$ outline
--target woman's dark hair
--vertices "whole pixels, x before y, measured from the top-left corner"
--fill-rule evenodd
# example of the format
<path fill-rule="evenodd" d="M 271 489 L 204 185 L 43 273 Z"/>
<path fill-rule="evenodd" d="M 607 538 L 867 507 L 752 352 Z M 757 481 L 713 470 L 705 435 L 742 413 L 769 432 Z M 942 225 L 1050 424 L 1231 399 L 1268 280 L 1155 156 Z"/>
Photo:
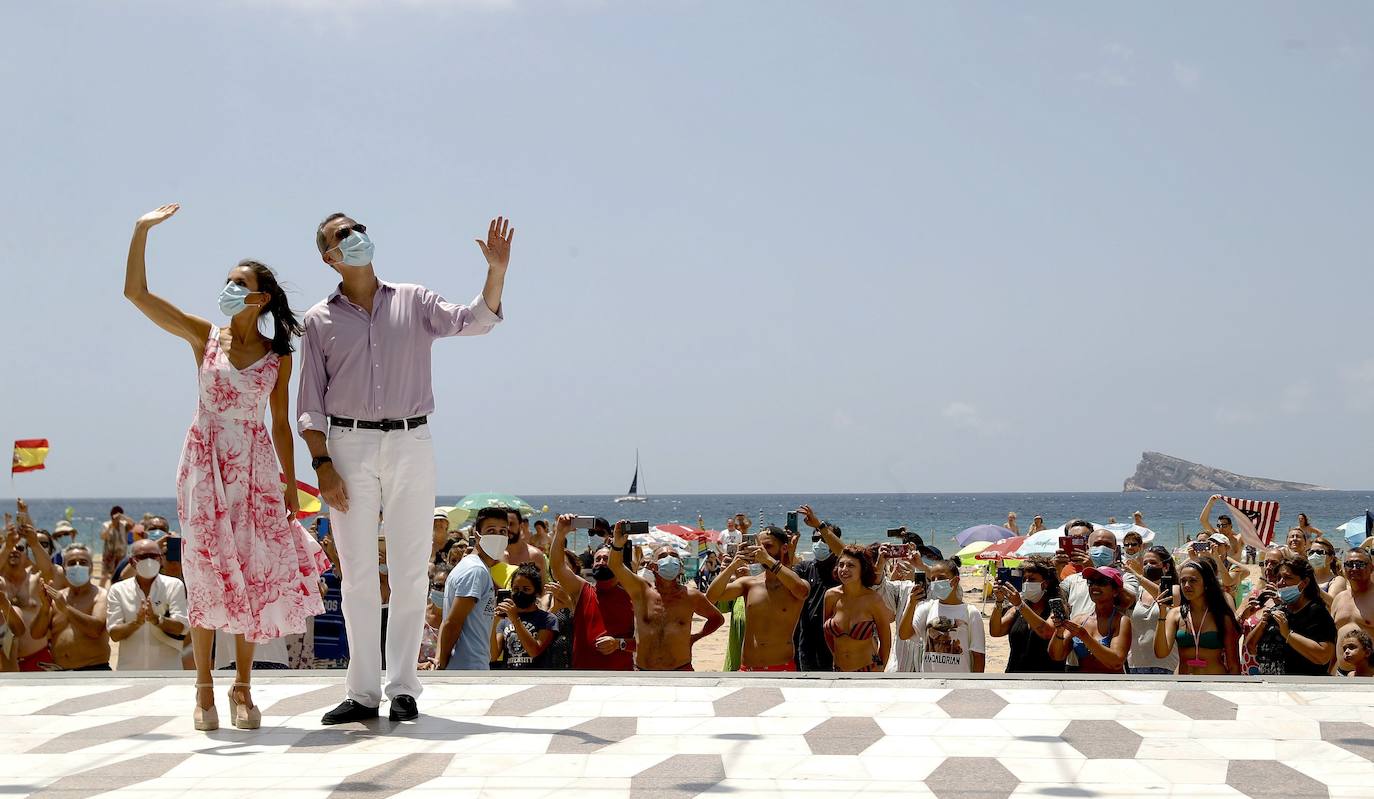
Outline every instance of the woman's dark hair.
<path fill-rule="evenodd" d="M 1310 525 L 1310 521 L 1305 513 L 1298 513 L 1298 525 Z"/>
<path fill-rule="evenodd" d="M 1041 556 L 1033 556 L 1023 560 L 1021 568 L 1023 573 L 1034 573 L 1042 577 L 1044 588 L 1043 598 L 1047 599 L 1061 595 L 1060 582 L 1058 574 L 1050 560 Z"/>
<path fill-rule="evenodd" d="M 1289 557 L 1280 562 L 1279 570 L 1287 569 L 1300 580 L 1306 579 L 1308 583 L 1302 594 L 1309 602 L 1322 602 L 1321 590 L 1317 583 L 1312 567 L 1305 558 Z"/>
<path fill-rule="evenodd" d="M 536 597 L 542 593 L 544 586 L 543 579 L 540 568 L 534 564 L 530 563 L 520 564 L 512 575 L 510 583 L 513 588 L 514 580 L 522 577 L 526 579 L 533 585 Z"/>
<path fill-rule="evenodd" d="M 582 565 L 577 555 L 568 549 L 564 549 L 565 560 L 574 575 L 581 575 Z"/>
<path fill-rule="evenodd" d="M 857 560 L 860 566 L 860 576 L 862 585 L 870 588 L 878 584 L 879 580 L 877 575 L 874 561 L 870 557 L 866 548 L 862 546 L 851 544 L 844 547 L 841 553 L 842 556 L 847 556 Z"/>
<path fill-rule="evenodd" d="M 1163 565 L 1164 575 L 1172 579 L 1175 585 L 1177 585 L 1177 570 L 1171 552 L 1166 548 L 1162 546 L 1152 546 L 1145 552 L 1154 554 L 1160 559 Z"/>
<path fill-rule="evenodd" d="M 112 516 L 116 514 L 124 514 L 124 510 L 120 505 L 116 505 L 111 508 L 110 515 Z"/>
<path fill-rule="evenodd" d="M 289 355 L 293 351 L 292 338 L 303 335 L 303 328 L 290 307 L 286 293 L 277 280 L 275 273 L 266 265 L 250 259 L 239 261 L 238 267 L 247 268 L 254 273 L 257 283 L 257 292 L 268 294 L 268 300 L 258 314 L 271 313 L 274 323 L 271 350 L 279 356 Z"/>
<path fill-rule="evenodd" d="M 1208 611 L 1217 621 L 1218 632 L 1224 634 L 1227 625 L 1239 635 L 1240 629 L 1234 611 L 1226 599 L 1225 593 L 1215 570 L 1210 562 L 1198 560 L 1188 560 L 1178 570 L 1192 568 L 1198 572 L 1203 582 L 1203 599 Z M 1182 617 L 1186 619 L 1191 611 L 1191 603 L 1186 601 L 1181 604 L 1180 610 Z"/>

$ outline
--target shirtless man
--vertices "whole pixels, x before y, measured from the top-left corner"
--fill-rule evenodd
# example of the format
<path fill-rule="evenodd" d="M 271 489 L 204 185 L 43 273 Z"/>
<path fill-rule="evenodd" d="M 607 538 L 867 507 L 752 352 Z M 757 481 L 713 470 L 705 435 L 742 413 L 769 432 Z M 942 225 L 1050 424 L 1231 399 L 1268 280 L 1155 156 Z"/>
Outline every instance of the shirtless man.
<path fill-rule="evenodd" d="M 1344 555 L 1343 566 L 1350 587 L 1336 595 L 1332 603 L 1331 612 L 1338 630 L 1344 630 L 1347 625 L 1354 625 L 1374 636 L 1374 564 L 1369 551 L 1361 548 L 1353 548 Z"/>
<path fill-rule="evenodd" d="M 21 616 L 25 630 L 17 639 L 17 646 L 11 654 L 21 671 L 32 672 L 56 669 L 48 642 L 51 623 L 51 606 L 39 575 L 30 573 L 30 553 L 35 549 L 34 557 L 46 560 L 46 556 L 35 544 L 36 532 L 21 519 L 18 527 L 11 523 L 10 515 L 6 514 L 6 532 L 4 543 L 0 548 L 0 583 L 9 603 Z M 21 538 L 21 527 L 26 534 Z M 48 570 L 53 568 L 48 560 Z"/>
<path fill-rule="evenodd" d="M 770 526 L 758 533 L 755 544 L 741 547 L 735 556 L 713 581 L 706 592 L 707 601 L 714 604 L 744 596 L 746 609 L 743 647 L 739 671 L 778 672 L 797 672 L 794 642 L 795 630 L 811 585 L 790 569 L 794 539 L 782 528 Z M 735 577 L 742 567 L 748 567 L 747 576 Z"/>
<path fill-rule="evenodd" d="M 657 547 L 646 566 L 653 575 L 652 579 L 646 579 L 631 571 L 624 562 L 624 549 L 629 541 L 624 520 L 614 526 L 610 568 L 630 597 L 635 611 L 636 669 L 644 671 L 692 671 L 692 646 L 696 641 L 708 636 L 723 624 L 724 616 L 696 588 L 681 584 L 682 561 L 673 548 L 667 545 Z M 705 623 L 701 632 L 691 633 L 693 614 L 703 617 Z"/>
<path fill-rule="evenodd" d="M 106 592 L 91 581 L 92 554 L 85 544 L 74 543 L 64 549 L 63 556 L 65 575 L 69 588 L 62 592 L 48 584 L 43 586 L 52 604 L 51 643 L 54 660 L 65 671 L 110 671 L 111 646 L 107 628 Z"/>
<path fill-rule="evenodd" d="M 547 562 L 542 551 L 529 543 L 528 523 L 517 509 L 509 509 L 508 514 L 509 522 L 508 545 L 502 561 L 513 567 L 527 563 L 531 563 L 545 570 Z"/>

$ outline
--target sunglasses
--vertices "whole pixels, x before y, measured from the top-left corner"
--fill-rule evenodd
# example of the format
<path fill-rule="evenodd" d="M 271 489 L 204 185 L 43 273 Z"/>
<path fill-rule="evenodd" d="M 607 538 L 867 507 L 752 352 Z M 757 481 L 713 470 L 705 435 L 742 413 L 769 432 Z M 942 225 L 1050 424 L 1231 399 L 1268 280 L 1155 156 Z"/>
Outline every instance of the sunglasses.
<path fill-rule="evenodd" d="M 1108 578 L 1092 578 L 1087 580 L 1089 585 L 1100 586 L 1108 586 L 1115 585 L 1114 581 Z"/>
<path fill-rule="evenodd" d="M 367 229 L 365 225 L 356 222 L 351 225 L 346 225 L 339 228 L 336 233 L 336 242 L 340 242 L 354 232 L 362 233 L 366 233 Z"/>
<path fill-rule="evenodd" d="M 1348 561 L 1343 564 L 1343 567 L 1347 570 L 1364 570 L 1370 568 L 1370 564 L 1368 562 L 1360 561 Z"/>

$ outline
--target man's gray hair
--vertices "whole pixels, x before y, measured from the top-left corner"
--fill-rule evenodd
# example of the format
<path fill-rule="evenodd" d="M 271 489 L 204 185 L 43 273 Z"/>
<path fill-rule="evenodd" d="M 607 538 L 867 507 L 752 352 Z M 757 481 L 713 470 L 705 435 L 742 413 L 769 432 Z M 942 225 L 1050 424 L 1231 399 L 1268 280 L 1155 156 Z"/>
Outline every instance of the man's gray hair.
<path fill-rule="evenodd" d="M 74 542 L 67 545 L 62 551 L 64 559 L 66 558 L 68 554 L 74 551 L 85 551 L 89 558 L 92 554 L 90 548 L 84 543 L 78 542 Z"/>

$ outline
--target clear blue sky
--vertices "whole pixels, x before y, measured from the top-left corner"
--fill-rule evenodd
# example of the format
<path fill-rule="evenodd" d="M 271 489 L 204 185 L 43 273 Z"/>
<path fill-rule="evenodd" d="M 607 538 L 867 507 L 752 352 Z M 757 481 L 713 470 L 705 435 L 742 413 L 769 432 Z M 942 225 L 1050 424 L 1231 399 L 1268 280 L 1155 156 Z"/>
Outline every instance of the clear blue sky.
<path fill-rule="evenodd" d="M 49 437 L 49 472 L 20 476 L 19 490 L 34 496 L 172 495 L 178 449 L 195 407 L 194 364 L 186 346 L 148 323 L 120 294 L 128 235 L 141 212 L 174 200 L 184 208 L 150 237 L 150 286 L 190 311 L 218 319 L 214 300 L 232 263 L 253 256 L 276 267 L 304 310 L 334 285 L 313 247 L 314 224 L 338 208 L 369 224 L 382 277 L 423 283 L 460 302 L 479 292 L 485 266 L 473 240 L 498 213 L 516 221 L 505 323 L 487 338 L 440 341 L 435 352 L 440 491 L 622 492 L 639 447 L 651 492 L 1116 490 L 1146 448 L 1252 474 L 1369 489 L 1374 360 L 1367 329 L 1374 206 L 1374 10 L 1366 3 L 1216 3 L 1182 9 L 1098 4 L 1011 9 L 962 3 L 660 2 L 656 0 L 163 2 L 6 3 L 0 81 L 6 95 L 0 165 L 6 388 L 0 396 L 0 438 Z"/>

